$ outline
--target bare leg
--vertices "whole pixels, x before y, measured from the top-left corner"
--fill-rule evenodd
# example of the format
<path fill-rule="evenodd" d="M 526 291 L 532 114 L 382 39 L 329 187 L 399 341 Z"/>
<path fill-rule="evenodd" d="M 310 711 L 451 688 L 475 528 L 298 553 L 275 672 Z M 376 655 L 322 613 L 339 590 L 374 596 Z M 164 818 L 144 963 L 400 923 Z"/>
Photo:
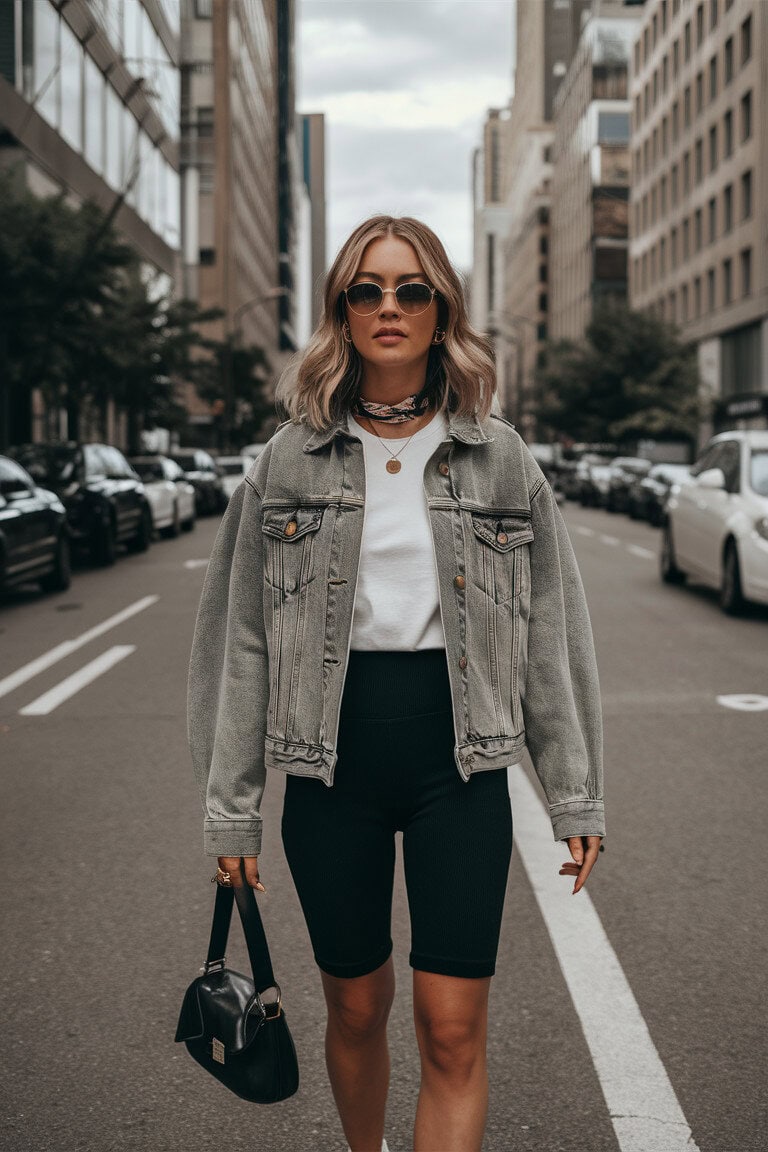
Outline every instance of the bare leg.
<path fill-rule="evenodd" d="M 387 1021 L 394 996 L 395 982 L 391 956 L 385 964 L 369 975 L 347 979 L 333 977 L 321 972 L 328 1013 L 326 1036 L 326 1060 L 330 1082 L 345 1135 L 353 1152 L 381 1152 L 389 1077 L 389 1057 L 386 1034 Z"/>
<path fill-rule="evenodd" d="M 417 1038 L 421 1057 L 422 1077 L 414 1135 L 414 1152 L 480 1152 L 485 1126 L 488 1096 L 486 1047 L 487 1035 L 487 1010 L 490 978 L 473 979 L 452 977 L 414 971 L 414 1012 Z"/>

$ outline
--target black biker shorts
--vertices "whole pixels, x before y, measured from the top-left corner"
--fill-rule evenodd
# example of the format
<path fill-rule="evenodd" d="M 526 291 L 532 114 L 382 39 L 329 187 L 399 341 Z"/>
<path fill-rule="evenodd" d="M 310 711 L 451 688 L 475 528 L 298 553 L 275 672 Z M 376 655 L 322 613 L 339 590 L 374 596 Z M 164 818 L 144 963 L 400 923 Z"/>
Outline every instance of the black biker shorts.
<path fill-rule="evenodd" d="M 494 972 L 512 844 L 512 821 L 505 769 L 481 772 L 464 782 L 458 772 L 453 754 L 454 736 L 446 656 L 442 648 L 413 652 L 352 652 L 343 693 L 336 769 L 332 788 L 315 777 L 287 776 L 282 826 L 283 843 L 319 967 L 335 977 L 356 977 L 370 973 L 386 961 L 392 949 L 391 918 L 396 832 L 401 832 L 411 926 L 410 964 L 417 970 L 461 977 L 487 977 Z"/>

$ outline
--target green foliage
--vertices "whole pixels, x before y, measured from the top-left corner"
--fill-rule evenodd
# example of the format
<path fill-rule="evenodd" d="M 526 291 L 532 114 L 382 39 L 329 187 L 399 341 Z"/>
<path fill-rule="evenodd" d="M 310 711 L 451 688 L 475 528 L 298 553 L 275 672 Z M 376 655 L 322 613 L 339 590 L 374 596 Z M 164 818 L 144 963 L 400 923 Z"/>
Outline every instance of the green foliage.
<path fill-rule="evenodd" d="M 229 399 L 230 428 L 242 423 L 246 440 L 270 411 L 263 392 L 270 366 L 259 348 L 238 348 L 203 337 L 200 327 L 223 316 L 219 310 L 200 311 L 194 302 L 160 294 L 136 252 L 120 240 L 109 219 L 93 203 L 72 208 L 63 197 L 38 199 L 20 187 L 14 173 L 0 175 L 0 347 L 3 382 L 18 397 L 27 398 L 32 387 L 40 388 L 48 411 L 67 408 L 71 436 L 78 436 L 81 412 L 104 412 L 110 400 L 128 415 L 130 448 L 137 447 L 140 429 L 158 424 L 177 429 L 187 418 L 177 399 L 177 384 L 184 379 L 196 383 L 202 398 L 211 401 Z"/>
<path fill-rule="evenodd" d="M 698 373 L 694 346 L 680 341 L 676 328 L 648 312 L 631 311 L 619 303 L 607 302 L 597 310 L 582 342 L 562 341 L 549 344 L 536 381 L 538 421 L 554 433 L 589 442 L 618 442 L 639 437 L 666 438 L 696 438 L 701 414 L 698 393 Z"/>

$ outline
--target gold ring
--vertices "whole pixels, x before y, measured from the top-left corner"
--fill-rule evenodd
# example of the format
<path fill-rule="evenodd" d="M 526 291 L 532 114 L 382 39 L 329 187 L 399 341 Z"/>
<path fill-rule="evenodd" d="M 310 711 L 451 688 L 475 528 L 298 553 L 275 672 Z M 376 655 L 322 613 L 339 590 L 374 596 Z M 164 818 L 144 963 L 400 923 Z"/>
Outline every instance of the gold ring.
<path fill-rule="evenodd" d="M 218 883 L 224 886 L 229 886 L 232 882 L 230 873 L 219 868 L 217 868 L 217 872 L 211 879 L 211 883 Z"/>

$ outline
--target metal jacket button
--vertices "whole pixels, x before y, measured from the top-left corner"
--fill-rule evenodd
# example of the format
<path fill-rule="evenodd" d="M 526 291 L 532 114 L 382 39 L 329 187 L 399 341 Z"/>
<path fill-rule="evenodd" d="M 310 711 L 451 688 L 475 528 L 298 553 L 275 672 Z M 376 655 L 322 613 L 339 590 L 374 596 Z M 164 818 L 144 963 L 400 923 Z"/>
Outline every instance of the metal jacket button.
<path fill-rule="evenodd" d="M 468 661 L 466 656 L 461 656 L 458 662 L 460 669 L 464 670 L 467 666 Z"/>
<path fill-rule="evenodd" d="M 284 532 L 286 536 L 292 536 L 296 533 L 297 529 L 297 522 L 294 520 L 292 520 L 287 523 L 285 527 Z"/>
<path fill-rule="evenodd" d="M 449 466 L 447 462 L 443 461 L 438 466 L 438 470 L 442 476 L 449 476 Z"/>
<path fill-rule="evenodd" d="M 465 589 L 465 578 L 461 575 L 457 575 L 454 579 L 454 584 L 456 588 L 461 589 Z"/>
<path fill-rule="evenodd" d="M 504 545 L 508 543 L 509 538 L 507 534 L 503 532 L 499 532 L 496 537 L 498 544 Z"/>

